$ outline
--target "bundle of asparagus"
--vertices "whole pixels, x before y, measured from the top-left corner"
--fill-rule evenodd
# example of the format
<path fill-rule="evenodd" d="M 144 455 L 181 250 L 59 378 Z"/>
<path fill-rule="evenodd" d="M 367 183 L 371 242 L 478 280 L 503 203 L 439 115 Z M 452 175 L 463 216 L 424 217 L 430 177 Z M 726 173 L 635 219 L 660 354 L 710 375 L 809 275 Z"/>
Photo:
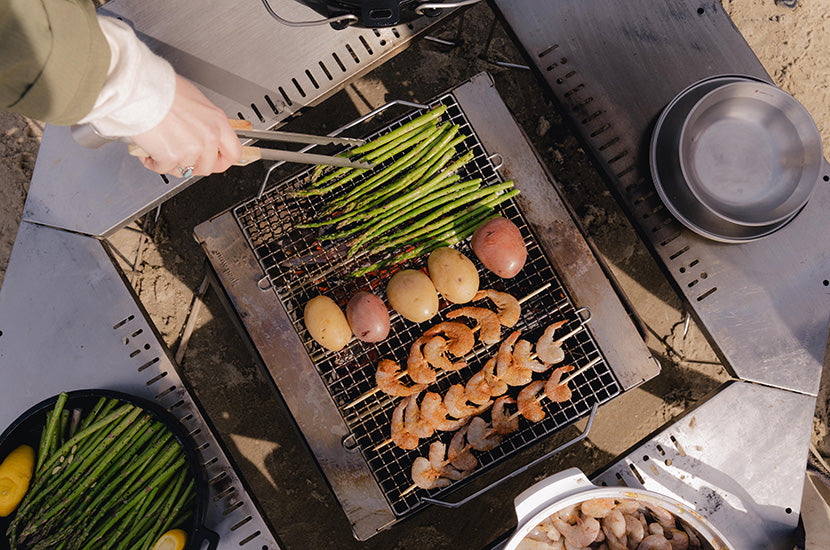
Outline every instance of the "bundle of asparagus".
<path fill-rule="evenodd" d="M 7 530 L 11 548 L 42 549 L 75 549 L 88 550 L 106 548 L 129 550 L 149 549 L 164 532 L 187 521 L 191 514 L 195 487 L 183 449 L 168 429 L 141 408 L 113 398 L 101 397 L 85 416 L 78 408 L 71 412 L 66 409 L 67 394 L 60 394 L 42 432 L 32 484 Z"/>
<path fill-rule="evenodd" d="M 457 173 L 475 157 L 471 150 L 456 157 L 456 147 L 467 139 L 455 124 L 441 123 L 439 119 L 446 111 L 446 106 L 441 105 L 366 144 L 343 153 L 347 157 L 374 162 L 379 166 L 369 175 L 365 169 L 341 168 L 321 178 L 325 167 L 318 167 L 311 176 L 312 183 L 308 188 L 295 192 L 296 196 L 324 195 L 339 189 L 362 174 L 368 176 L 361 183 L 329 200 L 323 213 L 326 219 L 297 225 L 304 228 L 328 227 L 332 229 L 321 236 L 322 240 L 348 239 L 348 258 L 386 253 L 384 258 L 354 270 L 352 276 L 361 276 L 380 268 L 400 263 L 443 246 L 449 246 L 468 238 L 481 223 L 493 216 L 495 206 L 518 195 L 511 182 L 481 187 L 482 182 L 479 178 L 463 181 Z M 398 156 L 384 168 L 381 164 Z"/>

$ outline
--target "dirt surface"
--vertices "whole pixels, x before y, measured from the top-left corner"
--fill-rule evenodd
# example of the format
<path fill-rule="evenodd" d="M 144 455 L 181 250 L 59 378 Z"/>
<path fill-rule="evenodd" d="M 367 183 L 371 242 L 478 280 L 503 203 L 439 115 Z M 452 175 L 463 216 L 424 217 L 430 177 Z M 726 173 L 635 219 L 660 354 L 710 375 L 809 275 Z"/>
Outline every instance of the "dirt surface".
<path fill-rule="evenodd" d="M 213 291 L 206 294 L 181 366 L 258 499 L 286 548 L 458 548 L 459 533 L 468 542 L 462 547 L 481 548 L 515 524 L 512 498 L 531 483 L 566 467 L 577 466 L 590 474 L 728 381 L 729 375 L 693 321 L 687 324 L 683 304 L 638 237 L 577 140 L 531 72 L 497 67 L 490 60 L 522 62 L 520 55 L 505 33 L 497 30 L 488 61 L 480 58 L 493 13 L 483 4 L 467 11 L 459 47 L 447 48 L 423 39 L 288 126 L 323 133 L 395 97 L 423 102 L 483 71 L 491 71 L 501 94 L 536 147 L 597 248 L 649 329 L 647 344 L 664 369 L 658 377 L 603 406 L 586 443 L 526 473 L 459 510 L 427 509 L 404 523 L 406 527 L 377 535 L 365 544 L 353 540 L 348 522 L 291 421 Z M 164 204 L 158 219 L 150 214 L 109 239 L 121 258 L 122 266 L 167 345 L 175 352 L 204 273 L 204 255 L 191 236 L 193 227 L 255 194 L 265 172 L 260 164 L 204 179 Z M 724 0 L 725 8 L 776 82 L 807 106 L 822 133 L 826 151 L 830 150 L 830 22 L 826 2 L 805 2 L 792 9 L 768 0 Z M 16 230 L 41 133 L 39 124 L 0 112 L 0 273 L 2 277 Z M 827 435 L 827 379 L 825 375 L 816 411 L 814 443 L 828 455 Z M 455 20 L 446 21 L 430 34 L 454 39 Z M 523 453 L 495 473 L 502 473 L 528 460 Z M 541 445 L 548 450 L 561 442 L 556 438 Z M 527 456 L 540 455 L 540 449 L 532 449 Z"/>

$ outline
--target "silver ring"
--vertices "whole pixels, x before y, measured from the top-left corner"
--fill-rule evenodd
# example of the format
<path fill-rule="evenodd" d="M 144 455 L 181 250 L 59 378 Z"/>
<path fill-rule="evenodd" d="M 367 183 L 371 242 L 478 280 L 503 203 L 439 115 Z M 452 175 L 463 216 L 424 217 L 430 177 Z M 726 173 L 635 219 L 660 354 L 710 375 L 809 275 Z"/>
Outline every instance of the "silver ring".
<path fill-rule="evenodd" d="M 187 166 L 185 167 L 177 166 L 177 168 L 182 178 L 187 178 L 191 176 L 192 175 L 195 168 L 194 166 Z"/>

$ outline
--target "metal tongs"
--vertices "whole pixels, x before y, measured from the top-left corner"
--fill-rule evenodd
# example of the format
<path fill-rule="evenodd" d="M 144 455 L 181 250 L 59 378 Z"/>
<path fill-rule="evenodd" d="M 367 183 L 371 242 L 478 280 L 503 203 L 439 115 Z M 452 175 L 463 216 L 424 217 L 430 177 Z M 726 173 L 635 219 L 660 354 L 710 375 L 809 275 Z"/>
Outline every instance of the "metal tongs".
<path fill-rule="evenodd" d="M 352 161 L 344 157 L 333 156 L 249 146 L 243 146 L 241 159 L 235 165 L 242 166 L 261 159 L 307 164 L 370 169 L 374 167 L 373 163 Z M 274 142 L 353 146 L 365 144 L 365 140 L 276 131 L 254 130 L 250 121 L 227 119 L 239 138 L 273 141 Z M 71 127 L 72 138 L 86 148 L 97 148 L 115 140 L 98 134 L 92 126 L 85 124 Z M 130 156 L 145 157 L 150 156 L 142 148 L 127 140 Z"/>

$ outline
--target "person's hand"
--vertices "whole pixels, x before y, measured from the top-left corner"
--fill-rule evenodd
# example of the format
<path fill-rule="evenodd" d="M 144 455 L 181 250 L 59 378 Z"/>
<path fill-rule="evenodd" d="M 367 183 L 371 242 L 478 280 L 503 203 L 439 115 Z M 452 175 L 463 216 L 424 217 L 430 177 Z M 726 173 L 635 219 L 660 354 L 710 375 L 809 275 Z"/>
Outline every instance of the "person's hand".
<path fill-rule="evenodd" d="M 192 83 L 176 74 L 176 88 L 172 107 L 160 124 L 146 132 L 131 138 L 134 143 L 143 149 L 150 156 L 140 159 L 145 167 L 159 173 L 168 173 L 182 178 L 190 167 L 195 175 L 207 175 L 225 170 L 239 160 L 242 150 L 241 143 L 231 127 L 224 112 L 203 95 Z"/>

